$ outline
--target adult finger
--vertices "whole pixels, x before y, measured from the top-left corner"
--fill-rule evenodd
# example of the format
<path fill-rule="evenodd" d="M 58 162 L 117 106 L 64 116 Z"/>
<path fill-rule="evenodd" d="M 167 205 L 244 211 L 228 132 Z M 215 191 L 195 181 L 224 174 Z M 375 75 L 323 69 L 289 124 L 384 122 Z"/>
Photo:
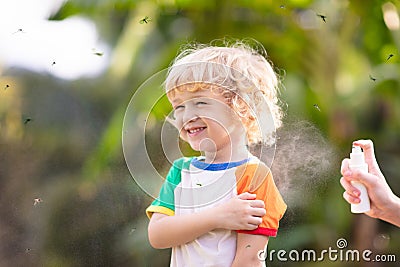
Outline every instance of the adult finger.
<path fill-rule="evenodd" d="M 361 192 L 355 187 L 347 180 L 343 177 L 340 179 L 340 183 L 345 190 L 348 194 L 354 197 L 358 197 L 359 196 Z"/>
<path fill-rule="evenodd" d="M 365 158 L 365 160 L 369 167 L 369 170 L 370 172 L 375 171 L 380 173 L 380 169 L 377 163 L 374 151 L 374 146 L 372 140 L 365 140 L 361 139 L 363 140 L 358 140 L 353 142 L 353 145 L 358 146 L 360 146 L 363 150 Z"/>
<path fill-rule="evenodd" d="M 344 175 L 345 175 L 346 172 L 350 170 L 349 167 L 349 163 L 350 159 L 348 158 L 346 158 L 342 160 L 341 167 L 341 174 Z"/>
<path fill-rule="evenodd" d="M 364 184 L 367 188 L 371 188 L 372 189 L 377 186 L 379 178 L 375 175 L 370 173 L 363 172 L 358 170 L 354 170 L 353 172 L 352 170 L 352 177 L 351 177 L 353 181 L 358 181 Z"/>
<path fill-rule="evenodd" d="M 353 195 L 348 194 L 348 193 L 346 190 L 343 194 L 343 198 L 350 204 L 356 204 L 360 203 L 360 198 L 352 196 Z"/>

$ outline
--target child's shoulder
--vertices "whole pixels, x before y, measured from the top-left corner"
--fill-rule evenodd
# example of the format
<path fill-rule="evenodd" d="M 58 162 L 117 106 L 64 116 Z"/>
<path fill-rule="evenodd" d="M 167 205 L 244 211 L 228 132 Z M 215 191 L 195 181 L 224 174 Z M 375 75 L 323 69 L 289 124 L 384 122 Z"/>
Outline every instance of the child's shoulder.
<path fill-rule="evenodd" d="M 253 155 L 247 164 L 247 168 L 245 165 L 244 167 L 254 171 L 265 173 L 269 173 L 270 172 L 270 168 L 263 162 L 259 159 Z"/>
<path fill-rule="evenodd" d="M 172 168 L 179 170 L 183 170 L 181 169 L 188 170 L 190 165 L 190 164 L 195 157 L 182 157 L 180 158 L 175 160 L 172 165 Z"/>
<path fill-rule="evenodd" d="M 169 170 L 166 180 L 170 182 L 171 184 L 176 185 L 180 183 L 181 179 L 182 171 L 189 170 L 190 164 L 194 157 L 181 157 L 183 158 L 176 159 L 172 164 L 172 165 Z"/>
<path fill-rule="evenodd" d="M 263 183 L 272 180 L 272 176 L 270 168 L 266 164 L 255 157 L 252 157 L 248 163 L 238 167 L 236 174 L 239 178 L 240 182 L 248 185 L 249 191 L 254 191 L 260 187 Z"/>

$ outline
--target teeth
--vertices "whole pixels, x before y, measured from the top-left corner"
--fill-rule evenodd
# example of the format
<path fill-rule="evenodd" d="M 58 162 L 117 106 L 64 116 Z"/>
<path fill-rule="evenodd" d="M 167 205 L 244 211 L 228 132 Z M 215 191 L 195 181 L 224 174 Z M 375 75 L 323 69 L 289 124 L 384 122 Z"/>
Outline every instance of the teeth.
<path fill-rule="evenodd" d="M 191 134 L 192 134 L 200 131 L 204 129 L 204 127 L 200 127 L 202 128 L 190 129 L 187 131 Z"/>

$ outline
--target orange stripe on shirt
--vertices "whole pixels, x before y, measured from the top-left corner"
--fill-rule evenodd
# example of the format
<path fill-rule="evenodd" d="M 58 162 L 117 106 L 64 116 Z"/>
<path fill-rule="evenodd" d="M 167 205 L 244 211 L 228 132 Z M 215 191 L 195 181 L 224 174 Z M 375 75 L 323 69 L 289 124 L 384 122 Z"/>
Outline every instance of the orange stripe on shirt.
<path fill-rule="evenodd" d="M 256 194 L 256 198 L 265 202 L 266 215 L 262 217 L 262 222 L 256 230 L 250 231 L 244 231 L 243 233 L 267 235 L 268 236 L 276 236 L 276 233 L 279 227 L 279 221 L 282 217 L 287 207 L 274 182 L 271 171 L 264 163 L 260 162 L 255 163 L 251 162 L 238 167 L 235 173 L 237 181 L 237 191 L 238 195 L 245 192 Z"/>

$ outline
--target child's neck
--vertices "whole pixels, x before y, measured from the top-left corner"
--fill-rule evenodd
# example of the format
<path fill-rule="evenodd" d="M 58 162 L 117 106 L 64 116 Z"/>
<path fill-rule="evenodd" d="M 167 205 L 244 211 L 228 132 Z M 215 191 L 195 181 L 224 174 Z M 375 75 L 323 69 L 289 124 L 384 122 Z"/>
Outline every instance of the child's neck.
<path fill-rule="evenodd" d="M 227 146 L 214 152 L 204 152 L 203 155 L 205 158 L 205 162 L 208 163 L 217 163 L 234 162 L 246 159 L 247 158 L 251 155 L 246 146 L 244 145 L 238 145 L 234 147 L 228 146 Z"/>

